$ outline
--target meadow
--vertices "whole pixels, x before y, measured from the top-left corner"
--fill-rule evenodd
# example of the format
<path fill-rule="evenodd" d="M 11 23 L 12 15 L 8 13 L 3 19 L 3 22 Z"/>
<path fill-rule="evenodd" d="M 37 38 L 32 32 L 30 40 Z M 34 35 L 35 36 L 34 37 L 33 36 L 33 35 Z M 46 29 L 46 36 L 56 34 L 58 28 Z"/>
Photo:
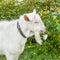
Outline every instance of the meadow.
<path fill-rule="evenodd" d="M 43 42 L 42 46 L 41 46 L 37 43 L 36 42 L 33 35 L 32 37 L 31 37 L 27 39 L 27 42 L 23 53 L 20 55 L 19 60 L 60 60 L 60 0 L 48 0 L 44 1 L 34 0 L 24 0 L 19 3 L 19 2 L 12 0 L 7 1 L 9 0 L 0 0 L 0 20 L 7 20 L 18 19 L 20 15 L 23 15 L 21 14 L 32 12 L 33 9 L 36 9 L 37 11 L 37 13 L 39 13 L 41 17 L 41 18 L 43 21 L 46 27 L 46 31 L 47 29 L 46 33 L 48 34 L 48 37 L 46 41 L 44 39 Z M 6 57 L 4 56 L 0 56 L 0 60 L 6 60 Z"/>

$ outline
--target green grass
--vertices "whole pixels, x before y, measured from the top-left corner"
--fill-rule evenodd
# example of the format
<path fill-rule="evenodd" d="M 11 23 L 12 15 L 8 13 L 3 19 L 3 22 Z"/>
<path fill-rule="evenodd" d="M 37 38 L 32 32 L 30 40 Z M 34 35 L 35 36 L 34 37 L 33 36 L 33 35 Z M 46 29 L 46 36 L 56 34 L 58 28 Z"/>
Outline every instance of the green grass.
<path fill-rule="evenodd" d="M 60 5 L 58 4 L 60 4 L 60 0 L 57 0 L 56 4 L 57 2 L 57 6 L 55 3 L 54 5 L 54 0 L 47 0 L 49 1 L 44 3 L 40 2 L 38 1 L 40 0 L 25 0 L 18 5 L 17 4 L 16 6 L 14 1 L 10 2 L 8 2 L 4 4 L 5 3 L 1 0 L 0 3 L 0 20 L 8 20 L 15 19 L 19 18 L 20 15 L 25 13 L 32 12 L 32 11 L 35 7 L 37 9 L 37 13 L 39 13 L 46 27 L 47 31 L 46 33 L 48 34 L 48 38 L 45 42 L 43 39 L 43 45 L 41 46 L 37 43 L 36 42 L 34 38 L 35 37 L 32 37 L 28 38 L 25 48 L 24 52 L 20 55 L 19 60 L 60 60 L 60 13 L 59 15 L 60 10 L 58 9 L 60 9 Z M 6 60 L 6 57 L 4 56 L 0 56 L 0 60 Z M 54 10 L 55 12 L 56 10 L 57 14 L 52 14 Z M 53 9 L 50 8 L 54 7 L 53 8 Z"/>

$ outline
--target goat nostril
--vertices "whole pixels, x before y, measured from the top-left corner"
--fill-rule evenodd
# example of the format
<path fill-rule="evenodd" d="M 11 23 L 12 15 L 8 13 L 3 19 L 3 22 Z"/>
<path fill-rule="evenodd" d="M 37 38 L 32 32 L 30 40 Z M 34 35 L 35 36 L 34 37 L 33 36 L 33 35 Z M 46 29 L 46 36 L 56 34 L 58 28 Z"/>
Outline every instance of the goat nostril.
<path fill-rule="evenodd" d="M 32 31 L 30 31 L 30 33 L 35 33 Z"/>
<path fill-rule="evenodd" d="M 42 29 L 41 32 L 43 32 Z"/>

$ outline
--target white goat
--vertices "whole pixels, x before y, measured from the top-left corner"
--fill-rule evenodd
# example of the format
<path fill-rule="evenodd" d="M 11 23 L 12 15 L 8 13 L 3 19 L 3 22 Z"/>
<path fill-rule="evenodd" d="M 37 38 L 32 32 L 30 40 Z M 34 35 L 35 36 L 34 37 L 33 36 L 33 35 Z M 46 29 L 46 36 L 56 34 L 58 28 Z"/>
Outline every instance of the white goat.
<path fill-rule="evenodd" d="M 42 39 L 41 41 L 40 34 L 41 32 L 45 32 L 46 30 L 44 24 L 41 19 L 39 15 L 39 14 L 36 13 L 36 9 L 35 11 L 34 9 L 32 13 L 28 13 L 20 16 L 20 18 L 16 20 L 8 21 L 0 21 L 0 54 L 2 55 L 6 55 L 7 60 L 18 60 L 19 55 L 23 52 L 25 45 L 26 42 L 28 37 L 33 36 L 31 35 L 35 35 L 35 38 L 37 42 L 41 45 L 42 43 Z"/>

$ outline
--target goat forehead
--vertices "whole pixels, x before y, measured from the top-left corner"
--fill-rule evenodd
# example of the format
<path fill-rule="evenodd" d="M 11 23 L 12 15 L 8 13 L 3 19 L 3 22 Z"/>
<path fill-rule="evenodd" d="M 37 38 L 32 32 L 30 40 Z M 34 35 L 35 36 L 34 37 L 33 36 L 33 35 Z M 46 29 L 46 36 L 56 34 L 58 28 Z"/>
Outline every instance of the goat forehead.
<path fill-rule="evenodd" d="M 29 13 L 31 14 L 27 14 L 29 18 L 33 18 L 37 15 L 35 14 Z"/>
<path fill-rule="evenodd" d="M 31 14 L 33 15 L 28 15 L 29 19 L 35 21 L 40 20 L 39 15 L 38 17 L 35 13 L 35 15 Z"/>

